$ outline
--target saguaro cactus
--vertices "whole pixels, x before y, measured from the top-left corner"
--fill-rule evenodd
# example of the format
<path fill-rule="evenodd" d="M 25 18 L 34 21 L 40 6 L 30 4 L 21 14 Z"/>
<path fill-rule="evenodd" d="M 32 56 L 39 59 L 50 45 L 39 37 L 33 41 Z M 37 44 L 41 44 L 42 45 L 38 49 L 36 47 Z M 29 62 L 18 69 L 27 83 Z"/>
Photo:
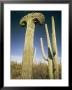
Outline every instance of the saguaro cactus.
<path fill-rule="evenodd" d="M 50 79 L 53 79 L 53 68 L 52 59 L 53 61 L 52 56 L 52 51 L 50 41 L 49 35 L 48 31 L 47 24 L 45 24 L 45 27 L 47 39 L 48 52 L 48 56 L 47 58 L 44 51 L 43 42 L 42 38 L 40 38 L 41 44 L 41 48 L 43 57 L 48 63 L 48 74 Z"/>
<path fill-rule="evenodd" d="M 26 34 L 25 35 L 25 39 L 24 50 L 22 62 L 22 78 L 25 79 L 31 79 L 32 77 L 32 65 L 34 54 L 34 36 L 35 26 L 35 22 L 36 24 L 39 20 L 40 24 L 42 24 L 44 22 L 45 18 L 43 14 L 41 13 L 31 13 L 23 17 L 22 18 L 19 23 L 20 23 L 21 26 L 25 26 L 23 25 L 27 24 Z"/>
<path fill-rule="evenodd" d="M 56 40 L 55 27 L 54 16 L 52 16 L 52 42 L 53 54 L 53 60 L 54 72 L 54 78 L 58 79 L 59 77 L 58 64 L 58 58 L 57 45 Z"/>
<path fill-rule="evenodd" d="M 48 64 L 49 74 L 48 72 L 50 80 L 52 77 L 53 79 L 53 75 L 55 79 L 59 79 L 59 73 L 58 62 L 58 58 L 57 45 L 56 40 L 55 27 L 54 16 L 52 16 L 52 50 L 51 47 L 48 31 L 47 26 L 47 24 L 45 24 L 46 32 L 47 39 L 48 49 L 48 59 L 46 56 L 44 51 L 42 37 L 41 40 L 41 46 L 43 58 L 46 60 L 48 60 Z"/>

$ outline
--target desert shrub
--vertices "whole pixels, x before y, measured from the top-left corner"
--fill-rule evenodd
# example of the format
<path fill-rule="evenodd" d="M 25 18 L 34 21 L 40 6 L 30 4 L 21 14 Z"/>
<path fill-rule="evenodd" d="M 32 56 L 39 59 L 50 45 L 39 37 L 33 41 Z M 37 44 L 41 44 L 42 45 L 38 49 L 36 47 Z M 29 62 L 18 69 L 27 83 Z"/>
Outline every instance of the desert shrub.
<path fill-rule="evenodd" d="M 34 64 L 33 67 L 33 79 L 47 79 L 48 77 L 48 72 L 47 74 L 48 70 L 47 65 L 45 64 L 39 63 L 41 64 Z"/>
<path fill-rule="evenodd" d="M 61 72 L 62 72 L 61 68 L 62 68 L 61 64 L 59 64 L 59 79 L 61 79 Z"/>
<path fill-rule="evenodd" d="M 38 63 L 40 64 L 33 64 L 32 72 L 33 70 L 32 74 L 32 78 L 35 79 L 49 79 L 48 72 L 48 65 L 43 63 Z M 10 67 L 11 71 L 11 79 L 21 79 L 21 75 L 22 67 L 21 69 L 22 65 L 14 62 L 11 62 L 11 69 Z M 61 64 L 59 64 L 59 77 L 61 80 Z"/>
<path fill-rule="evenodd" d="M 15 63 L 11 63 L 11 78 L 13 79 L 17 79 L 15 78 L 20 79 L 21 77 L 21 64 L 18 64 L 14 62 Z"/>

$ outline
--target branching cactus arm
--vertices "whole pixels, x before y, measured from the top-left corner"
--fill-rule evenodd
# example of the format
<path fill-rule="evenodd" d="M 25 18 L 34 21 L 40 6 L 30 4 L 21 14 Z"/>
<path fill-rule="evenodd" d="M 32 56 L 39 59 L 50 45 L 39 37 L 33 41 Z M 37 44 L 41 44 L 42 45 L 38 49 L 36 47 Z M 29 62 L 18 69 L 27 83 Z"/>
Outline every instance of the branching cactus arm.
<path fill-rule="evenodd" d="M 44 59 L 47 60 L 48 58 L 49 56 L 49 58 L 53 59 L 52 50 L 51 46 L 50 41 L 48 30 L 47 24 L 45 24 L 45 27 L 47 40 L 48 52 L 48 57 L 46 55 L 44 49 L 43 41 L 42 37 L 40 38 L 41 48 L 42 54 Z"/>
<path fill-rule="evenodd" d="M 40 38 L 41 46 L 42 55 L 45 61 L 46 60 L 48 63 L 48 74 L 50 79 L 53 79 L 53 66 L 52 61 L 53 61 L 52 57 L 52 53 L 51 49 L 52 51 L 51 47 L 49 35 L 48 30 L 47 24 L 45 24 L 46 35 L 47 39 L 48 52 L 48 57 L 46 57 L 44 49 L 43 42 L 42 38 Z"/>
<path fill-rule="evenodd" d="M 45 53 L 44 49 L 43 42 L 42 38 L 40 38 L 41 46 L 42 55 L 44 59 L 44 60 L 48 61 L 48 58 Z"/>
<path fill-rule="evenodd" d="M 54 72 L 54 78 L 57 79 L 59 78 L 59 74 L 58 63 L 58 57 L 57 46 L 56 39 L 55 26 L 54 16 L 52 16 L 52 42 L 53 54 L 53 60 Z"/>
<path fill-rule="evenodd" d="M 48 57 L 51 59 L 53 59 L 52 48 L 51 49 L 50 37 L 48 31 L 48 26 L 49 25 L 45 24 L 46 35 L 47 39 L 48 51 Z"/>
<path fill-rule="evenodd" d="M 53 52 L 54 56 L 56 54 L 57 55 L 58 54 L 57 49 L 57 44 L 56 39 L 55 26 L 54 16 L 52 16 L 52 42 Z"/>
<path fill-rule="evenodd" d="M 44 15 L 40 13 L 34 13 L 33 15 L 33 19 L 36 23 L 36 19 L 38 19 L 39 23 L 42 24 L 44 23 L 45 19 Z"/>
<path fill-rule="evenodd" d="M 24 18 L 23 16 L 19 22 L 20 25 L 24 27 L 25 26 L 26 26 L 28 20 L 26 19 L 28 19 L 27 16 L 24 16 Z"/>
<path fill-rule="evenodd" d="M 52 79 L 53 79 L 53 59 L 52 50 L 51 46 L 49 33 L 48 30 L 48 26 L 49 25 L 45 24 L 46 35 L 47 39 L 48 51 L 48 68 L 49 78 Z"/>

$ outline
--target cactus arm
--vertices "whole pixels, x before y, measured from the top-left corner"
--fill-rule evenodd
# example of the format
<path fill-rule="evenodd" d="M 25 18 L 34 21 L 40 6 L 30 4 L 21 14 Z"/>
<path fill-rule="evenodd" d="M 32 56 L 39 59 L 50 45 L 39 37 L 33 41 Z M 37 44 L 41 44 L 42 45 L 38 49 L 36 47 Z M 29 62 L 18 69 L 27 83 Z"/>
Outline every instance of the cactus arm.
<path fill-rule="evenodd" d="M 58 54 L 57 53 L 57 46 L 56 39 L 55 26 L 54 16 L 52 16 L 52 40 L 53 50 L 53 54 Z M 56 55 L 54 55 L 54 56 L 55 56 Z"/>
<path fill-rule="evenodd" d="M 54 71 L 54 78 L 57 79 L 59 78 L 59 74 L 58 63 L 58 57 L 57 46 L 56 39 L 55 26 L 54 16 L 52 16 L 52 42 L 53 54 L 53 59 Z"/>
<path fill-rule="evenodd" d="M 23 16 L 25 17 L 22 17 L 19 23 L 21 26 L 25 26 L 27 22 L 27 16 Z"/>
<path fill-rule="evenodd" d="M 52 50 L 51 46 L 50 39 L 48 31 L 48 26 L 49 25 L 45 24 L 46 35 L 47 39 L 48 51 L 48 57 L 52 59 L 53 55 L 52 57 Z"/>
<path fill-rule="evenodd" d="M 35 59 L 36 61 L 36 49 L 35 47 L 34 52 L 33 62 L 36 63 Z"/>
<path fill-rule="evenodd" d="M 45 25 L 46 35 L 47 39 L 48 51 L 48 74 L 50 79 L 53 79 L 53 61 L 52 50 L 51 46 L 50 39 L 48 31 L 48 27 L 46 23 Z"/>
<path fill-rule="evenodd" d="M 40 13 L 34 13 L 33 16 L 33 18 L 38 20 L 40 23 L 40 24 L 44 23 L 45 19 L 44 15 Z"/>
<path fill-rule="evenodd" d="M 48 59 L 46 55 L 45 54 L 43 43 L 43 41 L 41 37 L 40 39 L 41 49 L 43 58 L 47 61 L 48 61 Z"/>

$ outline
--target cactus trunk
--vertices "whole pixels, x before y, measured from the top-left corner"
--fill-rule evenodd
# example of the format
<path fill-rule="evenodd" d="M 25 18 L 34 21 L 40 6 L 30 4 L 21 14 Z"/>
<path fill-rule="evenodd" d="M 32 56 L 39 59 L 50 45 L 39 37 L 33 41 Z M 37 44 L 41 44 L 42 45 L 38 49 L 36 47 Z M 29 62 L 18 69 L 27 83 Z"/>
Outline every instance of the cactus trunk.
<path fill-rule="evenodd" d="M 55 27 L 54 17 L 52 15 L 52 41 L 53 53 L 53 60 L 54 72 L 54 78 L 57 79 L 59 78 L 59 76 L 58 73 L 59 75 L 58 68 L 58 56 L 57 47 L 56 40 Z"/>
<path fill-rule="evenodd" d="M 35 23 L 38 23 L 39 20 L 40 24 L 44 23 L 45 19 L 44 15 L 40 13 L 31 13 L 23 17 L 22 18 L 19 23 L 21 26 L 25 26 L 27 24 L 26 34 L 25 35 L 25 39 L 24 50 L 23 54 L 22 67 L 22 78 L 25 79 L 31 79 L 32 77 L 32 65 L 34 57 L 34 35 L 35 27 Z"/>
<path fill-rule="evenodd" d="M 25 44 L 24 49 L 23 58 L 22 62 L 23 60 L 22 65 L 22 78 L 25 79 L 31 79 L 32 77 L 32 65 L 34 54 L 34 46 L 33 48 L 34 44 L 33 46 L 34 42 L 34 36 L 35 24 L 29 21 L 27 24 L 27 28 L 25 36 L 25 42 L 24 46 Z"/>
<path fill-rule="evenodd" d="M 43 42 L 42 38 L 40 38 L 41 43 L 41 47 L 42 55 L 45 61 L 46 60 L 48 63 L 48 73 L 49 79 L 53 79 L 53 65 L 52 60 L 53 62 L 52 57 L 52 51 L 50 41 L 49 35 L 48 31 L 47 24 L 45 24 L 45 27 L 47 39 L 48 52 L 48 56 L 47 58 L 44 51 Z"/>
<path fill-rule="evenodd" d="M 49 78 L 52 79 L 53 79 L 53 63 L 52 54 L 52 50 L 50 41 L 50 37 L 49 36 L 47 24 L 45 24 L 45 27 L 47 39 L 48 51 L 48 66 Z"/>
<path fill-rule="evenodd" d="M 53 68 L 52 59 L 48 59 L 48 71 L 49 79 L 53 79 Z"/>

